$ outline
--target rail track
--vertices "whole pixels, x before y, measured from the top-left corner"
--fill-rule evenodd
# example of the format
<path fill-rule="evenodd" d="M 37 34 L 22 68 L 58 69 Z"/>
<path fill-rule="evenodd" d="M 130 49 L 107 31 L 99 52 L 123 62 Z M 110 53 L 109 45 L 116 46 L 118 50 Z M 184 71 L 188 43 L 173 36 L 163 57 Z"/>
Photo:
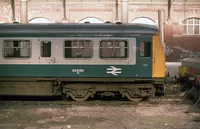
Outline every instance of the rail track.
<path fill-rule="evenodd" d="M 74 101 L 70 100 L 54 99 L 48 98 L 52 100 L 50 100 L 44 99 L 46 100 L 39 99 L 41 100 L 32 100 L 32 97 L 31 100 L 30 100 L 26 98 L 26 100 L 22 99 L 12 100 L 13 99 L 7 100 L 0 100 L 0 105 L 51 105 L 58 105 L 75 106 L 73 105 L 82 106 L 97 106 L 95 105 L 104 106 L 109 106 L 126 105 L 132 105 L 149 104 L 193 104 L 195 103 L 191 100 L 186 100 L 182 101 L 182 99 L 174 96 L 169 96 L 167 97 L 156 97 L 142 100 L 142 101 L 137 102 L 137 103 L 126 100 L 114 100 L 110 99 L 102 100 L 92 100 L 81 102 Z"/>

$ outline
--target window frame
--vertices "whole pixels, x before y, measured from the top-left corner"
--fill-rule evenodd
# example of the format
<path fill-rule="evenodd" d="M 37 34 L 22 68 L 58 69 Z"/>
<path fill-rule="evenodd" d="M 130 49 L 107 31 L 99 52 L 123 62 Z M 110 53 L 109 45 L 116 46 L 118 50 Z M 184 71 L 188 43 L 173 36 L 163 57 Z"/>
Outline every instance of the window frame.
<path fill-rule="evenodd" d="M 123 39 L 125 40 L 121 39 L 123 40 L 119 39 L 101 39 L 103 40 L 99 40 L 99 49 L 98 47 L 99 53 L 99 58 L 103 60 L 109 60 L 107 59 L 113 60 L 118 59 L 125 60 L 129 58 L 129 40 Z M 116 57 L 118 58 L 114 57 L 102 57 L 101 54 L 101 42 L 104 41 L 110 41 L 108 40 L 115 41 L 126 41 L 127 45 L 126 49 L 127 47 L 127 53 L 124 53 L 128 55 L 125 57 Z"/>
<path fill-rule="evenodd" d="M 49 40 L 44 40 L 40 41 L 40 57 L 45 58 L 51 58 L 52 56 L 52 41 L 50 40 Z M 46 41 L 49 43 L 50 41 L 50 55 L 51 56 L 47 57 L 42 56 L 42 49 L 41 44 L 45 42 Z"/>
<path fill-rule="evenodd" d="M 181 30 L 182 35 L 187 35 L 185 36 L 189 35 L 188 36 L 194 35 L 198 35 L 196 36 L 200 35 L 200 18 L 192 17 L 190 18 L 188 18 L 183 21 L 182 20 L 181 27 L 182 27 Z M 196 31 L 195 26 L 198 26 L 198 34 L 195 34 L 195 29 Z M 189 33 L 189 29 L 191 29 L 191 28 L 188 27 L 191 26 L 192 26 L 192 30 L 192 34 Z M 197 19 L 199 23 L 197 24 L 196 25 L 196 21 Z M 192 23 L 189 22 L 193 21 L 192 22 Z"/>
<path fill-rule="evenodd" d="M 140 40 L 138 48 L 139 52 L 140 59 L 141 58 L 152 58 L 153 53 L 151 52 L 153 52 L 153 48 L 152 41 L 146 41 Z M 142 41 L 144 44 L 144 55 L 145 55 L 145 42 L 150 44 L 151 47 L 150 56 L 145 56 L 141 56 L 141 55 L 140 51 L 141 53 L 140 49 L 140 45 Z"/>
<path fill-rule="evenodd" d="M 63 51 L 64 49 L 63 53 L 64 59 L 71 60 L 89 60 L 87 59 L 91 60 L 94 56 L 94 40 L 90 39 L 64 39 L 63 46 Z M 68 58 L 64 55 L 67 55 L 65 53 L 65 49 L 70 47 L 66 47 L 65 44 L 66 41 L 90 41 L 92 45 L 91 50 L 92 48 L 92 53 L 91 57 L 83 57 L 85 58 L 80 57 L 76 57 Z M 71 47 L 71 49 L 73 45 L 72 43 Z M 77 48 L 79 48 L 78 46 Z"/>
<path fill-rule="evenodd" d="M 7 60 L 16 60 L 14 59 L 21 60 L 28 60 L 32 58 L 32 43 L 30 39 L 5 39 L 3 40 L 2 41 L 2 57 Z M 30 45 L 29 44 L 30 48 L 29 46 L 30 54 L 30 56 L 28 57 L 6 57 L 4 56 L 5 52 L 4 54 L 5 50 L 5 44 L 4 46 L 5 42 L 6 41 L 29 41 Z"/>

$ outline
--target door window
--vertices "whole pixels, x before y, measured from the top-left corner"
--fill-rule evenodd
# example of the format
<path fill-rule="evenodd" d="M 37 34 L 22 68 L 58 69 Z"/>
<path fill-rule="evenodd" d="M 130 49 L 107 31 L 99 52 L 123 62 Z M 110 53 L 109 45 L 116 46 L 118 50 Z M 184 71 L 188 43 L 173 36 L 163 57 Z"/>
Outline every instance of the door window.
<path fill-rule="evenodd" d="M 49 41 L 42 41 L 41 44 L 41 57 L 51 57 L 51 42 Z"/>
<path fill-rule="evenodd" d="M 142 57 L 151 57 L 151 53 L 152 49 L 151 44 L 153 43 L 149 42 L 142 42 L 144 41 L 140 42 L 139 49 L 141 58 Z"/>

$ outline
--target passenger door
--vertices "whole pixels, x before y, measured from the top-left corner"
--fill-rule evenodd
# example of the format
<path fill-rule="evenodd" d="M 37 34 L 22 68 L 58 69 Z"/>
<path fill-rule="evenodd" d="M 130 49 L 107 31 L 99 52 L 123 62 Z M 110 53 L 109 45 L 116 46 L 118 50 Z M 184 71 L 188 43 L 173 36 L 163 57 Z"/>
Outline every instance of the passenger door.
<path fill-rule="evenodd" d="M 137 76 L 141 77 L 145 77 L 150 78 L 152 77 L 152 37 L 140 37 L 138 47 L 138 65 L 136 66 L 139 66 L 139 75 Z"/>
<path fill-rule="evenodd" d="M 39 59 L 39 63 L 42 64 L 54 64 L 56 61 L 54 54 L 52 50 L 53 50 L 52 47 L 52 41 L 48 40 L 39 40 L 39 51 L 40 49 L 39 53 L 40 53 Z"/>

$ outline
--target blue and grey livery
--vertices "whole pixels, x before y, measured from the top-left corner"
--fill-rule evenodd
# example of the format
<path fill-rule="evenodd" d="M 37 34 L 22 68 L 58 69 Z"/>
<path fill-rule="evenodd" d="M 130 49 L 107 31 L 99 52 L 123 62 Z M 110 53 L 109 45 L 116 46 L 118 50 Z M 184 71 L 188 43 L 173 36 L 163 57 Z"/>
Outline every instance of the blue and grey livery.
<path fill-rule="evenodd" d="M 93 96 L 98 92 L 102 95 L 113 95 L 118 94 L 133 101 L 139 100 L 147 96 L 154 96 L 156 89 L 163 90 L 162 86 L 164 77 L 165 67 L 160 65 L 165 63 L 165 59 L 161 44 L 157 27 L 149 25 L 137 24 L 60 24 L 4 24 L 0 26 L 0 87 L 1 89 L 0 94 L 13 95 L 66 95 L 66 97 L 71 97 L 77 101 L 82 101 Z M 18 89 L 14 93 L 12 88 Z M 30 89 L 34 90 L 36 92 L 30 92 Z M 159 69 L 155 68 L 156 65 Z"/>

